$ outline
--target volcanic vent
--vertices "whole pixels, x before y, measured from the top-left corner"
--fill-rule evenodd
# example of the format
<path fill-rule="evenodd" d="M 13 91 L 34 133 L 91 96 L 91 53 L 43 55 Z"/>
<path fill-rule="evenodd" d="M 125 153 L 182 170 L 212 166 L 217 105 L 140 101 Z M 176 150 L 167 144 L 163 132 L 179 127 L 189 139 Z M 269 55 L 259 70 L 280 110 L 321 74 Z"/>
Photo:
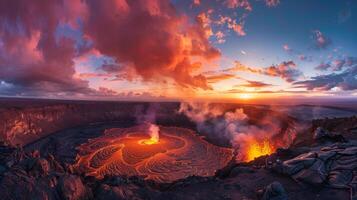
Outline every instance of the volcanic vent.
<path fill-rule="evenodd" d="M 79 154 L 75 165 L 76 169 L 86 174 L 101 178 L 107 175 L 141 176 L 148 180 L 153 180 L 157 182 L 166 183 L 194 175 L 201 176 L 213 176 L 216 170 L 224 167 L 233 158 L 233 153 L 232 149 L 219 147 L 209 143 L 198 136 L 192 131 L 188 129 L 173 127 L 164 127 L 160 126 L 159 138 L 150 138 L 147 132 L 156 128 L 151 125 L 142 125 L 129 128 L 114 128 L 105 131 L 103 136 L 90 140 L 79 147 Z"/>

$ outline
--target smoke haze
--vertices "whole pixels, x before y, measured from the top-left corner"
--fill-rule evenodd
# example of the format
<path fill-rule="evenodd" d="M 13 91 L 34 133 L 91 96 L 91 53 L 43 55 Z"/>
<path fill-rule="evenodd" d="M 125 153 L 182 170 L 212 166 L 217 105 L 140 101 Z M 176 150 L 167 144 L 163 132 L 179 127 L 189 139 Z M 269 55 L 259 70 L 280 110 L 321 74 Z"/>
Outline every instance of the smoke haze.
<path fill-rule="evenodd" d="M 238 108 L 234 110 L 228 110 L 216 104 L 204 103 L 191 103 L 183 102 L 180 106 L 179 112 L 184 114 L 191 120 L 196 123 L 197 129 L 198 131 L 214 138 L 221 138 L 228 141 L 233 148 L 237 150 L 237 160 L 244 160 L 246 159 L 249 146 L 254 143 L 263 143 L 267 141 L 273 146 L 274 150 L 279 147 L 286 147 L 291 143 L 295 136 L 295 132 L 288 131 L 288 133 L 281 135 L 282 129 L 281 121 L 275 116 L 269 114 L 265 115 L 264 113 L 255 113 L 258 115 L 263 115 L 263 117 L 259 119 L 258 123 L 253 123 L 254 119 L 253 119 L 245 113 L 243 108 Z"/>

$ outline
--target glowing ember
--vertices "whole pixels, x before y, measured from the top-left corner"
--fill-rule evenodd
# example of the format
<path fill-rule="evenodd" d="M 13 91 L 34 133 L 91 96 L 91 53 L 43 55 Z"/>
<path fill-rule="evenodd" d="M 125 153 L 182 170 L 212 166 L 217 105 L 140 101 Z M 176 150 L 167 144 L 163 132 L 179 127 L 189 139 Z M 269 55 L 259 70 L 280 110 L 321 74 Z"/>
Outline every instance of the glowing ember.
<path fill-rule="evenodd" d="M 84 173 L 98 178 L 102 178 L 106 175 L 142 176 L 146 179 L 154 180 L 158 182 L 170 182 L 190 176 L 213 176 L 216 170 L 224 167 L 233 158 L 233 152 L 231 149 L 215 146 L 202 139 L 189 129 L 165 127 L 160 127 L 160 141 L 159 138 L 159 127 L 146 124 L 145 126 L 138 126 L 130 128 L 118 128 L 106 130 L 103 136 L 90 140 L 86 143 L 80 146 L 76 164 L 74 166 L 79 173 Z M 150 134 L 151 138 L 147 139 L 147 134 L 148 129 Z"/>
<path fill-rule="evenodd" d="M 248 145 L 247 151 L 246 154 L 246 160 L 244 161 L 250 161 L 261 156 L 268 155 L 272 154 L 274 152 L 274 148 L 267 139 L 262 142 L 255 141 L 255 140 L 250 142 Z"/>

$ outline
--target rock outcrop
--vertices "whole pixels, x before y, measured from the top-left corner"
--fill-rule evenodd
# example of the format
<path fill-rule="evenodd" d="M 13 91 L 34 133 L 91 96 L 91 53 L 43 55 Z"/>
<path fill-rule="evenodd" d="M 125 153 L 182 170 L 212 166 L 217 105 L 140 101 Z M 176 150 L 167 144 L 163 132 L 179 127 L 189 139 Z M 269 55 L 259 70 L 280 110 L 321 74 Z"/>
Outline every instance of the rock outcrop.
<path fill-rule="evenodd" d="M 39 152 L 35 152 L 31 154 L 22 153 L 23 157 L 17 157 L 12 155 L 21 150 L 15 150 L 11 156 L 11 160 L 5 164 L 11 167 L 6 168 L 3 174 L 0 174 L 0 189 L 1 199 L 7 200 L 8 199 L 20 199 L 18 200 L 27 199 L 64 199 L 69 200 L 90 199 L 92 196 L 90 189 L 84 185 L 79 176 L 67 173 L 59 163 L 51 158 L 41 158 Z"/>
<path fill-rule="evenodd" d="M 346 143 L 335 143 L 331 145 L 320 147 L 316 149 L 312 149 L 310 152 L 302 154 L 294 158 L 275 165 L 273 169 L 278 172 L 289 176 L 296 180 L 316 186 L 322 186 L 326 185 L 335 188 L 348 188 L 351 190 L 353 198 L 357 198 L 356 188 L 357 186 L 357 176 L 356 172 L 357 168 L 357 142 L 350 142 Z"/>
<path fill-rule="evenodd" d="M 280 182 L 276 182 L 276 181 L 270 184 L 265 188 L 264 193 L 261 199 L 262 200 L 287 200 L 288 198 L 288 197 L 284 188 Z"/>

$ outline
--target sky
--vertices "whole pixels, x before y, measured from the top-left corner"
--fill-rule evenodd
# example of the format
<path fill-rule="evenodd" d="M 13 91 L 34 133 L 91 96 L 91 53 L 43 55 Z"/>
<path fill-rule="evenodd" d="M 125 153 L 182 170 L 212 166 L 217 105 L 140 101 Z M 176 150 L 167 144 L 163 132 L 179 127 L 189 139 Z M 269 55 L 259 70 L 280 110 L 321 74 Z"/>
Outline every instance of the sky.
<path fill-rule="evenodd" d="M 301 98 L 357 98 L 357 1 L 353 0 L 161 0 L 41 0 L 37 1 L 19 0 L 1 0 L 0 8 L 0 96 L 70 99 L 141 100 L 207 99 L 230 100 Z"/>

